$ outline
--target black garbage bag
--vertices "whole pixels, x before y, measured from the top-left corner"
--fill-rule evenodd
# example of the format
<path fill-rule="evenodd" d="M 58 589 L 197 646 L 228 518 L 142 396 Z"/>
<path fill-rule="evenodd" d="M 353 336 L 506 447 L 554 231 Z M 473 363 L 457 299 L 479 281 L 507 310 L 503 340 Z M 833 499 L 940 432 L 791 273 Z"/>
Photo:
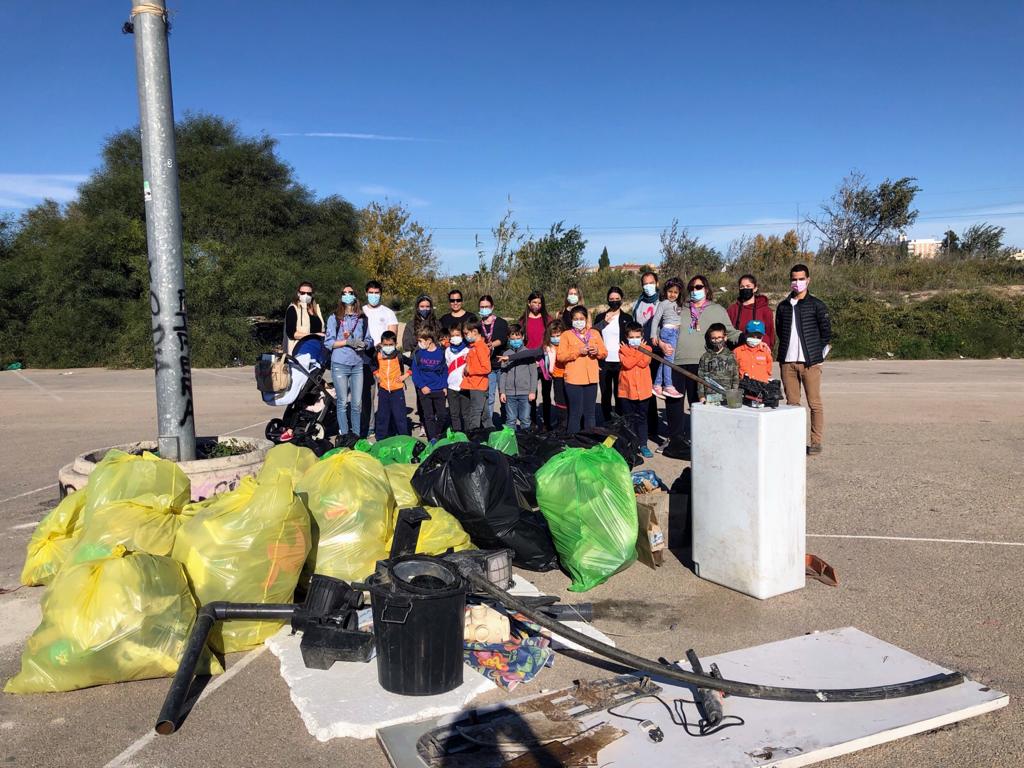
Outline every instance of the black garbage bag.
<path fill-rule="evenodd" d="M 662 455 L 667 458 L 690 461 L 691 459 L 691 445 L 689 439 L 679 436 L 675 436 L 671 438 L 662 451 Z"/>
<path fill-rule="evenodd" d="M 510 457 L 510 463 L 514 485 L 520 506 L 526 509 L 539 510 L 539 505 L 537 499 L 535 474 L 547 461 L 535 455 L 527 456 Z"/>
<path fill-rule="evenodd" d="M 470 442 L 478 444 L 486 445 L 491 434 L 500 428 L 490 427 L 482 427 L 475 429 L 466 431 L 466 434 Z"/>
<path fill-rule="evenodd" d="M 631 469 L 643 462 L 639 452 L 641 446 L 638 432 L 632 424 L 622 417 L 614 416 L 601 427 L 593 427 L 579 432 L 566 438 L 566 445 L 570 447 L 590 448 L 597 444 L 604 443 L 607 438 L 611 437 L 615 438 L 613 446 L 625 459 Z"/>
<path fill-rule="evenodd" d="M 532 473 L 527 474 L 525 465 L 519 469 L 520 477 L 518 486 L 510 457 L 492 448 L 472 443 L 457 443 L 438 448 L 418 467 L 412 478 L 412 486 L 426 505 L 441 507 L 457 518 L 475 545 L 484 549 L 507 548 L 512 550 L 514 564 L 527 570 L 544 571 L 558 567 L 557 555 L 543 516 L 532 510 L 528 502 L 531 493 L 535 504 L 536 496 Z"/>
<path fill-rule="evenodd" d="M 530 432 L 521 432 L 517 434 L 520 457 L 530 457 L 539 460 L 541 465 L 567 447 L 566 442 L 567 436 L 551 432 L 538 433 Z"/>

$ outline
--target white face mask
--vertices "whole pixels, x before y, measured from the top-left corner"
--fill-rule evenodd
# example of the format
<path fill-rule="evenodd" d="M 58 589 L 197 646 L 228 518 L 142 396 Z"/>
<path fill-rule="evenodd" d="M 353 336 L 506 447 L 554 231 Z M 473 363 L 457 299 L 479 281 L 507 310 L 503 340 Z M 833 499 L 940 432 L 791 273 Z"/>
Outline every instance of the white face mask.
<path fill-rule="evenodd" d="M 567 303 L 570 305 L 576 305 L 579 301 L 578 295 L 573 294 L 567 296 Z"/>
<path fill-rule="evenodd" d="M 308 294 L 299 294 L 298 296 L 299 302 L 305 305 L 310 304 L 312 300 L 312 296 Z"/>
<path fill-rule="evenodd" d="M 462 336 L 451 336 L 449 340 L 450 345 L 454 346 L 458 346 L 462 344 L 463 340 Z"/>
<path fill-rule="evenodd" d="M 573 327 L 577 330 L 584 330 L 586 327 L 586 320 L 580 319 L 572 321 Z"/>
<path fill-rule="evenodd" d="M 419 349 L 423 350 L 427 350 L 429 347 L 429 342 L 420 340 L 418 344 Z"/>
<path fill-rule="evenodd" d="M 761 343 L 761 338 L 757 338 L 748 336 L 746 340 L 747 345 L 751 347 L 758 347 Z"/>
<path fill-rule="evenodd" d="M 645 295 L 650 296 L 654 296 L 657 291 L 657 286 L 653 283 L 643 284 L 643 290 Z"/>
<path fill-rule="evenodd" d="M 385 355 L 389 355 L 395 352 L 396 347 L 392 345 L 382 345 L 381 350 Z"/>
<path fill-rule="evenodd" d="M 642 342 L 642 338 L 635 337 L 631 337 L 627 339 L 629 346 L 634 347 L 639 347 Z"/>

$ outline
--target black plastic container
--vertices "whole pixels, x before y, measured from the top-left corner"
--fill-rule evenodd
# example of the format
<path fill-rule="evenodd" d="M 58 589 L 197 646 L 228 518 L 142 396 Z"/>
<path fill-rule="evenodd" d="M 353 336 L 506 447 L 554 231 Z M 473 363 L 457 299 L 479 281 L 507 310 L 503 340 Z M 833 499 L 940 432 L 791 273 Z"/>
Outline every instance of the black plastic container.
<path fill-rule="evenodd" d="M 441 694 L 459 687 L 463 681 L 463 643 L 466 587 L 462 578 L 454 568 L 439 558 L 412 555 L 378 563 L 377 572 L 368 580 L 374 624 L 379 682 L 385 690 L 398 694 L 414 696 Z"/>

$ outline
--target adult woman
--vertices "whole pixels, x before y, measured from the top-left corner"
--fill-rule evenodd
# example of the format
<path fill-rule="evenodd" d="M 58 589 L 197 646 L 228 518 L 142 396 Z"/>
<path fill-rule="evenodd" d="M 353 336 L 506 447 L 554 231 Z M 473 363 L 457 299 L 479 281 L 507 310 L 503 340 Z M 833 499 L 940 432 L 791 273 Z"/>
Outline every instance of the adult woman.
<path fill-rule="evenodd" d="M 498 356 L 503 352 L 508 340 L 508 323 L 503 318 L 495 316 L 493 298 L 486 294 L 480 297 L 478 305 L 481 328 L 481 336 L 491 351 L 491 371 L 488 377 L 488 409 L 484 419 L 485 426 L 493 425 L 498 426 L 494 419 L 494 405 L 497 394 L 500 365 L 497 360 Z"/>
<path fill-rule="evenodd" d="M 709 326 L 719 322 L 725 326 L 728 339 L 733 342 L 738 341 L 739 333 L 733 326 L 724 308 L 711 300 L 712 290 L 711 284 L 704 275 L 694 275 L 687 284 L 687 297 L 682 314 L 682 326 L 679 331 L 673 362 L 696 375 L 700 359 L 705 351 L 705 334 Z M 666 411 L 671 436 L 689 438 L 690 433 L 689 414 L 683 411 L 684 397 L 677 397 L 666 400 Z M 697 386 L 696 382 L 673 370 L 672 383 L 691 405 L 698 400 Z"/>
<path fill-rule="evenodd" d="M 553 318 L 548 314 L 543 292 L 534 291 L 529 294 L 526 307 L 518 322 L 525 330 L 525 348 L 541 351 L 546 344 L 546 334 L 547 328 Z M 542 404 L 541 415 L 544 429 L 550 430 L 552 426 L 551 416 L 552 394 L 552 378 L 550 368 L 545 364 L 543 355 L 539 353 L 540 358 L 538 362 Z M 537 411 L 537 399 L 531 405 L 531 423 L 538 426 Z"/>
<path fill-rule="evenodd" d="M 350 440 L 354 442 L 360 429 L 364 366 L 369 350 L 374 346 L 367 319 L 362 312 L 352 285 L 344 285 L 336 312 L 328 318 L 326 338 L 324 344 L 331 354 L 331 372 L 337 399 L 337 418 L 339 430 L 339 441 Z"/>
<path fill-rule="evenodd" d="M 759 294 L 757 280 L 752 274 L 744 274 L 738 280 L 738 300 L 728 307 L 727 313 L 734 327 L 742 331 L 751 320 L 761 321 L 765 327 L 763 339 L 770 349 L 774 347 L 775 337 L 775 329 L 773 312 L 766 297 Z"/>
<path fill-rule="evenodd" d="M 561 314 L 561 318 L 566 328 L 572 328 L 572 318 L 573 310 L 580 307 L 586 311 L 586 307 L 580 290 L 578 286 L 574 285 L 567 288 L 566 295 L 565 305 Z M 590 322 L 589 311 L 587 311 L 588 327 Z"/>
<path fill-rule="evenodd" d="M 602 417 L 607 422 L 612 416 L 612 400 L 615 399 L 615 413 L 621 415 L 622 407 L 618 397 L 618 386 L 620 370 L 619 351 L 620 344 L 626 341 L 626 328 L 631 320 L 630 314 L 622 309 L 623 290 L 615 285 L 608 289 L 607 296 L 608 309 L 597 315 L 594 325 L 594 330 L 601 333 L 608 355 L 600 364 L 600 382 Z"/>
<path fill-rule="evenodd" d="M 285 320 L 285 349 L 290 354 L 298 341 L 309 335 L 315 335 L 322 338 L 324 334 L 324 321 L 319 307 L 314 298 L 314 285 L 307 281 L 302 283 L 298 286 L 296 297 L 290 304 L 286 311 Z"/>
<path fill-rule="evenodd" d="M 571 314 L 571 330 L 562 334 L 556 353 L 556 363 L 564 367 L 566 396 L 568 401 L 568 433 L 572 434 L 595 425 L 594 414 L 599 376 L 599 361 L 606 359 L 607 353 L 602 336 L 590 327 L 586 307 L 575 307 Z"/>

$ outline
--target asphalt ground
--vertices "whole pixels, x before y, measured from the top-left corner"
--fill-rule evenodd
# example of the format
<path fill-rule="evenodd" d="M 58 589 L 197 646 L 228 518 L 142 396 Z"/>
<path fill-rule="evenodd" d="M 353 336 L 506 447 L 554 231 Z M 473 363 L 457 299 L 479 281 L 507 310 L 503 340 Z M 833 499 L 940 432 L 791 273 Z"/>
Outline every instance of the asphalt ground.
<path fill-rule="evenodd" d="M 698 579 L 673 556 L 656 572 L 638 564 L 585 595 L 603 616 L 595 622 L 623 647 L 650 657 L 681 658 L 689 646 L 708 655 L 831 628 L 851 625 L 1010 694 L 1010 707 L 960 724 L 833 760 L 831 766 L 963 766 L 1017 766 L 1024 752 L 1024 613 L 1020 599 L 1024 587 L 1024 361 L 828 362 L 823 383 L 827 420 L 825 452 L 808 460 L 808 549 L 834 565 L 842 583 L 836 590 L 811 581 L 800 591 L 761 602 Z M 375 742 L 341 739 L 321 744 L 307 734 L 269 651 L 230 655 L 227 674 L 215 680 L 177 735 L 155 738 L 151 731 L 169 681 L 151 680 L 59 694 L 0 697 L 0 764 L 7 766 L 357 766 L 371 768 L 387 765 Z M 151 371 L 88 370 L 0 372 L 0 586 L 16 586 L 32 525 L 57 501 L 56 470 L 84 450 L 154 436 L 155 410 Z M 258 435 L 274 412 L 260 401 L 248 369 L 194 370 L 197 421 L 203 434 Z M 0 595 L 0 680 L 17 672 L 22 645 L 39 620 L 40 587 Z M 516 692 L 518 696 L 607 673 L 561 654 L 553 667 Z M 531 577 L 542 590 L 572 601 L 566 577 L 556 572 Z M 647 463 L 670 483 L 686 465 L 659 457 Z"/>

